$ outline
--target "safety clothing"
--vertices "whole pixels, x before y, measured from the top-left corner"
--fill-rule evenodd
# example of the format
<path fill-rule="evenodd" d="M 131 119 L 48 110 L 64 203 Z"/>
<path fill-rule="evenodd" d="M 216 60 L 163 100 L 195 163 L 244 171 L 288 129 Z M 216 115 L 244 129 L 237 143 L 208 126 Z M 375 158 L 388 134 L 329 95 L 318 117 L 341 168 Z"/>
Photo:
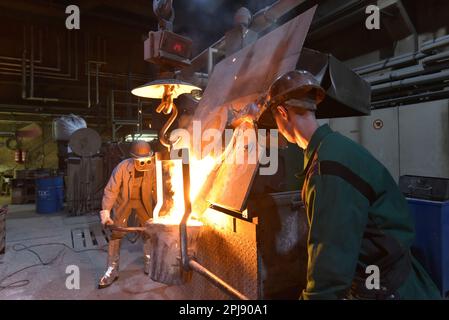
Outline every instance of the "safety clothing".
<path fill-rule="evenodd" d="M 100 280 L 98 286 L 99 289 L 105 288 L 109 286 L 118 279 L 119 275 L 119 269 L 120 247 L 120 239 L 110 240 L 109 243 L 108 249 L 107 266 L 107 270 L 104 275 Z"/>
<path fill-rule="evenodd" d="M 326 95 L 325 90 L 321 87 L 319 82 L 310 72 L 303 70 L 295 70 L 286 73 L 275 80 L 271 85 L 265 95 L 259 98 L 256 102 L 261 111 L 260 115 L 257 121 L 260 127 L 269 128 L 277 128 L 273 114 L 274 108 L 280 105 L 286 105 L 294 107 L 300 107 L 308 110 L 315 111 L 317 107 L 324 99 Z"/>
<path fill-rule="evenodd" d="M 142 184 L 143 180 L 144 173 L 141 171 L 136 171 L 134 177 L 132 187 L 131 196 L 131 200 L 140 200 L 142 196 L 141 191 Z"/>
<path fill-rule="evenodd" d="M 112 224 L 113 222 L 110 216 L 110 211 L 108 210 L 104 210 L 100 211 L 101 224 L 104 225 L 108 224 Z"/>
<path fill-rule="evenodd" d="M 310 227 L 308 242 L 308 251 L 309 259 L 307 275 L 307 286 L 301 297 L 305 299 L 342 299 L 346 298 L 369 299 L 440 299 L 438 290 L 424 269 L 411 254 L 410 247 L 414 240 L 414 227 L 407 203 L 387 169 L 366 150 L 351 140 L 331 130 L 328 125 L 322 125 L 313 135 L 304 154 L 304 182 L 302 194 Z M 368 287 L 372 275 L 378 267 L 380 286 Z"/>
<path fill-rule="evenodd" d="M 309 99 L 313 101 L 316 106 L 323 101 L 325 97 L 325 92 L 315 77 L 310 72 L 303 70 L 295 70 L 286 73 L 275 80 L 268 90 L 269 106 L 276 106 L 284 103 L 293 106 L 297 106 L 301 107 L 301 100 L 305 99 Z"/>
<path fill-rule="evenodd" d="M 114 226 L 119 227 L 127 227 L 129 217 L 133 211 L 134 211 L 139 222 L 141 226 L 144 226 L 146 221 L 152 217 L 152 212 L 148 212 L 143 205 L 141 200 L 130 200 L 126 206 L 123 209 L 115 211 L 113 220 L 114 222 Z M 125 236 L 125 232 L 117 231 L 113 230 L 111 237 L 113 239 L 121 239 Z"/>
<path fill-rule="evenodd" d="M 109 210 L 122 211 L 127 205 L 131 198 L 133 182 L 135 176 L 134 159 L 126 159 L 119 164 L 113 171 L 107 186 L 105 187 L 102 202 L 102 210 Z M 156 185 L 155 172 L 154 159 L 152 159 L 150 171 L 144 171 L 144 176 L 142 181 L 141 192 L 142 195 L 141 200 L 147 212 L 152 212 L 154 203 L 156 198 Z"/>
<path fill-rule="evenodd" d="M 110 210 L 114 209 L 113 224 L 118 227 L 127 227 L 129 217 L 134 210 L 141 225 L 144 226 L 146 221 L 152 217 L 153 204 L 156 200 L 156 189 L 155 168 L 152 159 L 149 171 L 136 171 L 134 165 L 134 159 L 128 159 L 121 162 L 114 170 L 104 191 L 101 215 L 103 220 L 107 221 L 108 214 Z M 99 281 L 99 288 L 103 288 L 113 283 L 118 277 L 120 253 L 120 245 L 121 239 L 125 236 L 124 232 L 113 230 L 109 244 L 107 270 L 105 274 Z M 150 260 L 150 244 L 145 233 L 143 233 L 144 272 L 148 275 Z"/>
<path fill-rule="evenodd" d="M 150 157 L 146 157 L 148 158 L 140 158 L 134 159 L 134 164 L 135 168 L 138 172 L 149 171 L 151 170 L 152 166 L 152 161 Z"/>
<path fill-rule="evenodd" d="M 130 151 L 130 155 L 134 158 L 144 158 L 151 157 L 152 155 L 152 151 L 150 146 L 147 142 L 143 141 L 136 141 L 132 143 Z"/>

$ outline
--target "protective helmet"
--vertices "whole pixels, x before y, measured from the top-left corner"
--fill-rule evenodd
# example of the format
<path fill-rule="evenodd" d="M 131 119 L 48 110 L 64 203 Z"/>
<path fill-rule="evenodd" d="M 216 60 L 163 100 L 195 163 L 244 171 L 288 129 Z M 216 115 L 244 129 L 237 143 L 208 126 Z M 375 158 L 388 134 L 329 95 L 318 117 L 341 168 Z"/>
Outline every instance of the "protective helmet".
<path fill-rule="evenodd" d="M 325 91 L 320 85 L 318 81 L 310 72 L 303 70 L 295 70 L 286 73 L 275 80 L 268 90 L 269 108 L 285 103 L 292 106 L 301 106 L 300 101 L 306 98 L 310 99 L 317 105 L 323 101 L 325 97 Z"/>
<path fill-rule="evenodd" d="M 151 157 L 152 155 L 152 151 L 150 146 L 147 142 L 143 141 L 136 141 L 132 143 L 130 150 L 130 154 L 134 159 L 140 158 Z"/>

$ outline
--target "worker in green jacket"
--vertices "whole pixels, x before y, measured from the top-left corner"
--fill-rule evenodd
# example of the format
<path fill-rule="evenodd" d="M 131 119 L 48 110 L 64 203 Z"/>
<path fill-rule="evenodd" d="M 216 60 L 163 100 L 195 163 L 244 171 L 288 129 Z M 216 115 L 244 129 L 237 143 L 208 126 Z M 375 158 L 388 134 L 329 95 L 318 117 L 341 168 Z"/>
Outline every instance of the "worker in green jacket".
<path fill-rule="evenodd" d="M 302 196 L 309 222 L 307 285 L 301 296 L 304 299 L 441 299 L 438 290 L 424 269 L 411 254 L 410 247 L 414 240 L 414 227 L 407 203 L 387 169 L 365 149 L 348 138 L 331 130 L 328 125 L 319 126 L 315 116 L 316 107 L 325 97 L 325 93 L 315 78 L 308 71 L 291 71 L 277 79 L 270 87 L 268 105 L 271 112 L 267 112 L 274 120 L 280 132 L 289 142 L 298 144 L 304 151 L 304 181 Z"/>

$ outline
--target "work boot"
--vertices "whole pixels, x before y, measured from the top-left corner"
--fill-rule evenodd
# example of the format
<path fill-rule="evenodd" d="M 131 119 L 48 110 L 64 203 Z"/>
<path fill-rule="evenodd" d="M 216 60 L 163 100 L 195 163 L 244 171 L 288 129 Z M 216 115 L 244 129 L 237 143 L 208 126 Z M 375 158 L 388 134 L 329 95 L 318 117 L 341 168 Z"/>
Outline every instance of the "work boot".
<path fill-rule="evenodd" d="M 151 259 L 150 252 L 151 244 L 149 236 L 143 235 L 142 240 L 143 240 L 143 244 L 144 262 L 144 273 L 147 275 L 149 275 L 150 269 L 150 263 Z"/>
<path fill-rule="evenodd" d="M 108 252 L 107 265 L 107 270 L 104 275 L 99 281 L 98 288 L 100 289 L 105 288 L 109 286 L 118 279 L 119 275 L 119 269 L 120 247 L 120 238 L 115 240 L 109 240 Z"/>

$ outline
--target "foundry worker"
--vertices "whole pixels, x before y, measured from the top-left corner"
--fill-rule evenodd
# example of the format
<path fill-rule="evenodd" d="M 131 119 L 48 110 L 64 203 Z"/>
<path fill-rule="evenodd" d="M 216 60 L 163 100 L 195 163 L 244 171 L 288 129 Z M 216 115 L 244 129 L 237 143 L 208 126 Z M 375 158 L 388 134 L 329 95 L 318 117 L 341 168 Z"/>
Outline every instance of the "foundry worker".
<path fill-rule="evenodd" d="M 271 86 L 268 93 L 269 108 L 263 116 L 273 119 L 282 135 L 290 142 L 298 144 L 304 151 L 304 181 L 302 196 L 310 227 L 307 246 L 308 250 L 307 285 L 301 296 L 304 299 L 440 299 L 438 290 L 424 269 L 411 255 L 410 247 L 414 239 L 414 227 L 407 203 L 387 169 L 361 146 L 340 134 L 331 130 L 327 124 L 319 126 L 314 113 L 326 94 L 311 73 L 304 71 L 291 71 L 277 79 Z M 373 269 L 366 267 L 376 265 L 379 271 L 380 286 L 376 285 Z"/>
<path fill-rule="evenodd" d="M 150 145 L 144 141 L 136 141 L 131 145 L 130 154 L 132 157 L 121 162 L 113 171 L 108 183 L 105 188 L 102 201 L 101 222 L 103 225 L 110 224 L 120 227 L 126 227 L 128 219 L 133 210 L 142 226 L 144 226 L 145 222 L 152 217 L 153 205 L 156 193 L 155 186 L 155 168 Z M 110 285 L 118 278 L 119 272 L 120 243 L 125 234 L 124 233 L 113 230 L 111 238 L 109 242 L 107 262 L 107 270 L 99 282 L 99 288 L 104 288 Z M 144 239 L 144 271 L 147 275 L 149 271 L 149 253 L 148 242 Z M 114 209 L 114 215 L 111 219 L 111 210 Z M 144 232 L 142 237 L 146 238 Z"/>

